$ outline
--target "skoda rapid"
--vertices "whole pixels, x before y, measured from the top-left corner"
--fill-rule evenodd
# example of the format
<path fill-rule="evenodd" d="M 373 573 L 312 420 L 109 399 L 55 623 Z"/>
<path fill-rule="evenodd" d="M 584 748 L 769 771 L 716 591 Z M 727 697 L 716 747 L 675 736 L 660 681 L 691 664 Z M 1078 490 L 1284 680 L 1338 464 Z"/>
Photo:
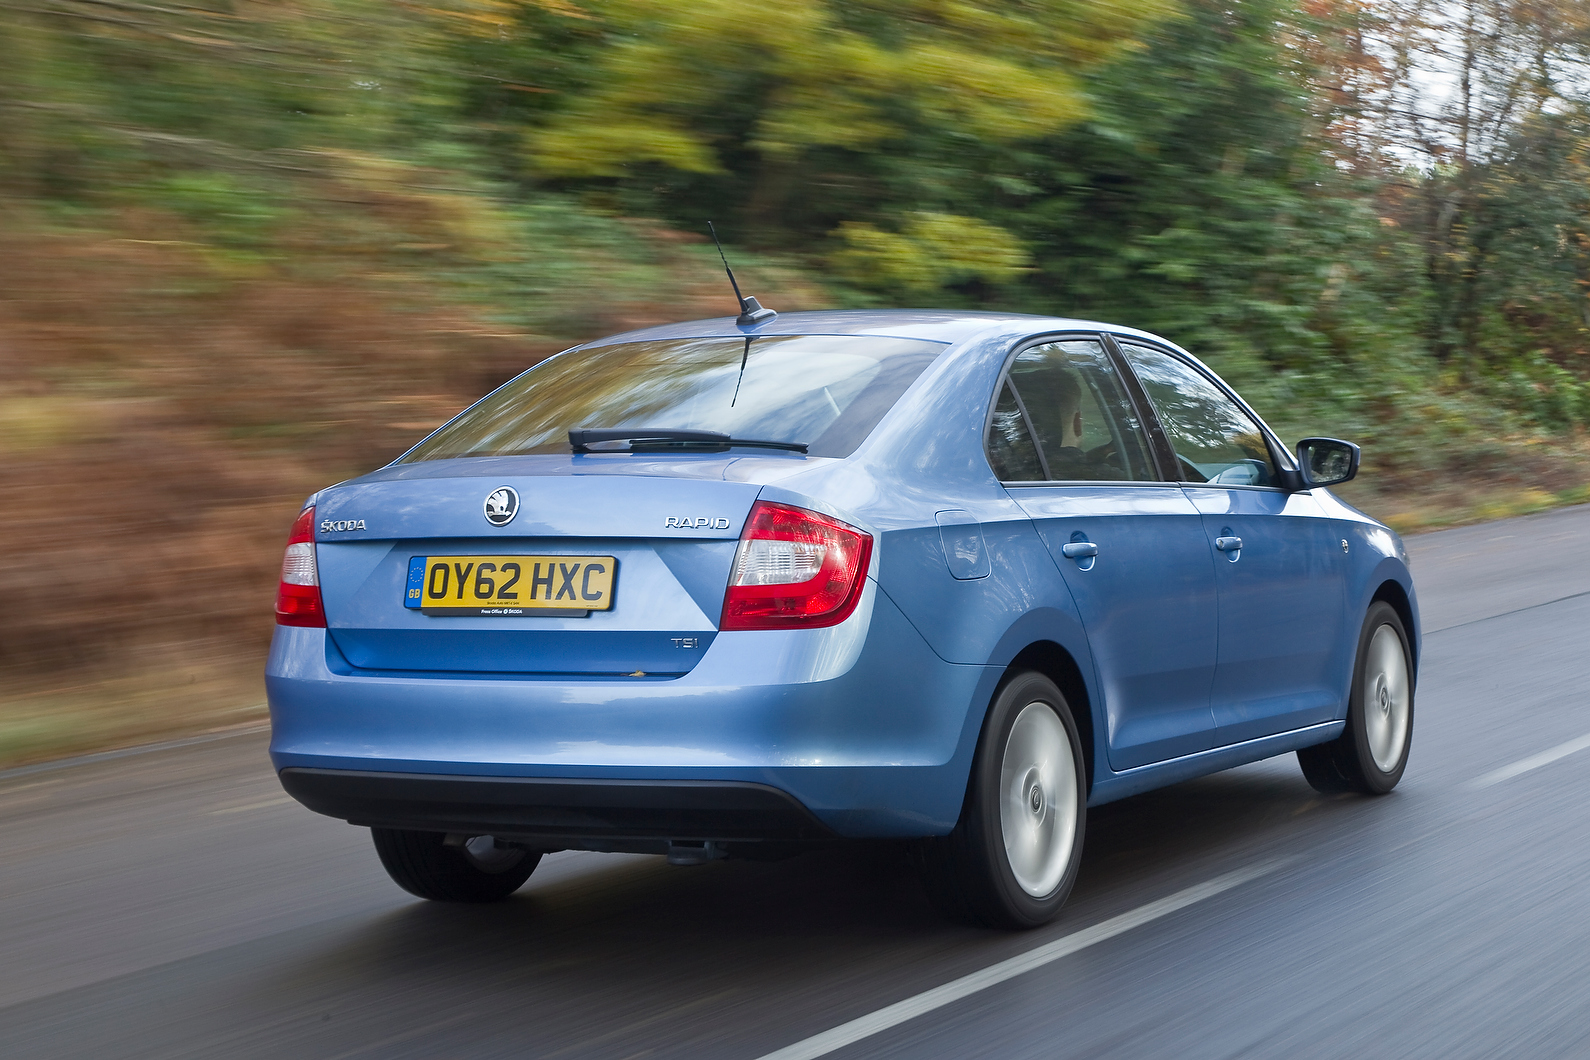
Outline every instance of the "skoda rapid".
<path fill-rule="evenodd" d="M 1408 760 L 1419 637 L 1416 597 L 1401 540 L 1327 490 L 1357 473 L 1356 446 L 1312 437 L 1290 452 L 1230 388 L 1175 344 L 1131 328 L 1066 319 L 948 312 L 771 313 L 747 298 L 742 316 L 655 328 L 594 341 L 539 363 L 437 430 L 386 468 L 315 493 L 291 528 L 267 673 L 274 763 L 285 789 L 310 809 L 371 829 L 379 858 L 398 885 L 428 900 L 482 902 L 509 896 L 551 850 L 653 852 L 685 865 L 726 857 L 774 857 L 833 841 L 909 840 L 936 899 L 985 923 L 1024 928 L 1054 917 L 1078 873 L 1088 806 L 1248 762 L 1295 751 L 1307 780 L 1322 791 L 1389 792 Z"/>

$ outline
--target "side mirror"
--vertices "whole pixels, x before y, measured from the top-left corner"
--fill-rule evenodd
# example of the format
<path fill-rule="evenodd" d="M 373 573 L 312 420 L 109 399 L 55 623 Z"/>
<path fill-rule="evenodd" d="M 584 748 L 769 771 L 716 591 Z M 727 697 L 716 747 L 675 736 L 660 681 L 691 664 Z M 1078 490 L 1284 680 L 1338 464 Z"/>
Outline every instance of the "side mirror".
<path fill-rule="evenodd" d="M 1353 443 L 1331 438 L 1314 437 L 1302 439 L 1298 444 L 1297 452 L 1304 481 L 1307 486 L 1330 486 L 1348 481 L 1356 476 L 1360 463 L 1360 448 Z"/>

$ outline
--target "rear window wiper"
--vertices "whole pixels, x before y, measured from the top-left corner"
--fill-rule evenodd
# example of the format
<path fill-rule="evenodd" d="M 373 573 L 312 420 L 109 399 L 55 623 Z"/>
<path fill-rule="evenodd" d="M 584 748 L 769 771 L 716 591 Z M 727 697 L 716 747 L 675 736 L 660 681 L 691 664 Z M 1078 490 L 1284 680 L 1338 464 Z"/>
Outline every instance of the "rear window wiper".
<path fill-rule="evenodd" d="M 718 448 L 739 447 L 752 447 L 806 453 L 808 449 L 807 443 L 745 439 L 736 439 L 725 433 L 710 431 L 643 427 L 639 428 L 602 428 L 570 429 L 567 436 L 575 453 L 593 452 L 589 447 L 593 443 L 612 441 L 628 441 L 632 450 L 665 446 L 698 446 Z"/>

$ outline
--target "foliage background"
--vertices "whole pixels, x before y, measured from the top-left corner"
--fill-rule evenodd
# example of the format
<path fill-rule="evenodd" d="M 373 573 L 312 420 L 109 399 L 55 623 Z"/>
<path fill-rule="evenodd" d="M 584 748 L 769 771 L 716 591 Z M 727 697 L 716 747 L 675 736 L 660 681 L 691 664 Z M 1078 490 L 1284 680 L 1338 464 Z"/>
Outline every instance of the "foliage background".
<path fill-rule="evenodd" d="M 725 312 L 727 301 L 703 225 L 716 220 L 750 289 L 777 309 L 898 304 L 1007 309 L 1129 321 L 1181 341 L 1243 390 L 1283 435 L 1340 434 L 1365 445 L 1365 472 L 1349 496 L 1405 529 L 1589 498 L 1590 178 L 1585 9 L 1559 0 L 1144 0 L 1133 4 L 1054 0 L 436 0 L 0 0 L 0 703 L 0 759 L 17 759 L 260 717 L 258 672 L 282 534 L 308 491 L 383 463 L 488 388 L 556 349 L 622 327 Z"/>

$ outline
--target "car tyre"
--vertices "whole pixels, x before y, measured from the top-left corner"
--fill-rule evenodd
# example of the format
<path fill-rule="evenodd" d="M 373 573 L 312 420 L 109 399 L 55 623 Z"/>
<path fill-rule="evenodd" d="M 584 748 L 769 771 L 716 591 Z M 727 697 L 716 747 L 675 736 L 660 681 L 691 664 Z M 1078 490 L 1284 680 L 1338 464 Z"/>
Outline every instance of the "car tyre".
<path fill-rule="evenodd" d="M 1381 795 L 1392 790 L 1402 778 L 1411 745 L 1414 702 L 1414 682 L 1407 633 L 1395 608 L 1379 600 L 1370 607 L 1359 640 L 1350 694 L 1346 727 L 1334 741 L 1298 750 L 1297 756 L 1306 780 L 1321 793 L 1355 792 Z"/>
<path fill-rule="evenodd" d="M 543 856 L 538 852 L 498 846 L 492 836 L 471 837 L 463 845 L 448 845 L 443 833 L 372 828 L 372 837 L 381 862 L 394 882 L 410 893 L 427 900 L 466 903 L 484 903 L 504 900 L 526 882 Z"/>
<path fill-rule="evenodd" d="M 1023 672 L 1009 678 L 995 695 L 976 750 L 962 815 L 950 836 L 922 840 L 916 851 L 929 893 L 943 912 L 992 927 L 1026 929 L 1054 919 L 1073 887 L 1080 863 L 1086 820 L 1086 771 L 1080 738 L 1067 702 L 1055 684 L 1039 673 Z"/>

